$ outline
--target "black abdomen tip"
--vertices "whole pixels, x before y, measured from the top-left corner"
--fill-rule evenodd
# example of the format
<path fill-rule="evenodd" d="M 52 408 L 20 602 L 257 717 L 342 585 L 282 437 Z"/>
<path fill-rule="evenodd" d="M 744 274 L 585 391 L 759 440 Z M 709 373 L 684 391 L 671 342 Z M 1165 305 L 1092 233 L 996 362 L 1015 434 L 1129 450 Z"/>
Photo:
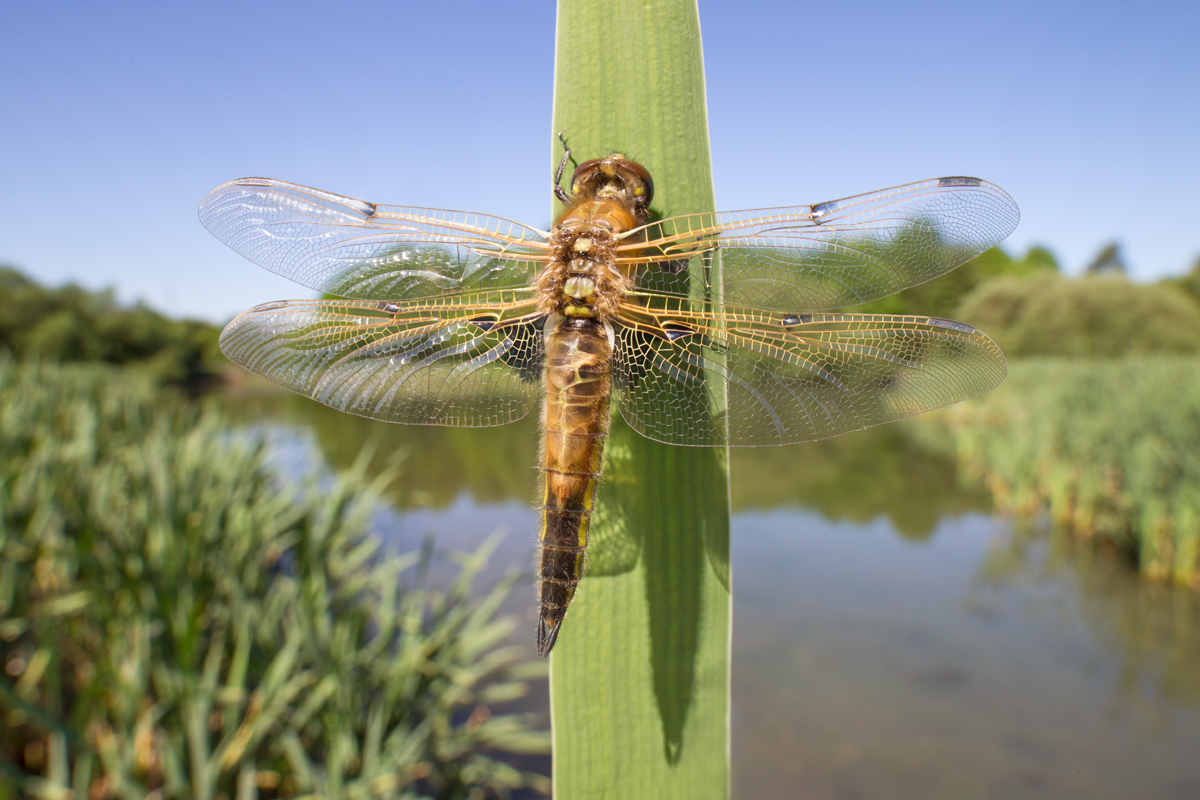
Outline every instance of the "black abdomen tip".
<path fill-rule="evenodd" d="M 554 620 L 548 620 L 544 617 L 540 617 L 537 632 L 537 651 L 539 656 L 544 657 L 548 656 L 556 641 L 558 633 L 562 623 L 562 619 Z"/>

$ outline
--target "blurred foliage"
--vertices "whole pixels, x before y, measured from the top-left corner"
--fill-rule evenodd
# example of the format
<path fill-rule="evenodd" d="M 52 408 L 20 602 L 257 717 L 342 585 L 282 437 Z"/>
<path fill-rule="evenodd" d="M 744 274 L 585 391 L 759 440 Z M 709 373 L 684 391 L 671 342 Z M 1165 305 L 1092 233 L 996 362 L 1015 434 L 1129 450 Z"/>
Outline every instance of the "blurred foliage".
<path fill-rule="evenodd" d="M 1007 383 L 986 396 L 932 413 L 929 420 L 946 424 L 956 436 L 960 462 L 968 474 L 984 479 L 998 507 L 1021 517 L 1048 513 L 1056 523 L 1084 538 L 1111 546 L 1131 556 L 1145 575 L 1200 587 L 1200 358 L 1164 355 L 1118 360 L 1029 359 L 1013 363 Z"/>
<path fill-rule="evenodd" d="M 1165 279 L 1161 284 L 1179 291 L 1200 305 L 1200 256 L 1195 261 L 1190 271 L 1182 277 Z"/>
<path fill-rule="evenodd" d="M 489 751 L 546 752 L 549 740 L 519 716 L 492 711 L 525 692 L 517 651 L 499 646 L 512 624 L 494 616 L 512 577 L 471 600 L 472 580 L 488 551 L 456 556 L 461 575 L 451 588 L 439 592 L 426 578 L 432 551 L 387 558 L 365 528 L 387 476 L 367 481 L 360 466 L 316 490 L 284 490 L 264 465 L 261 444 L 231 434 L 226 418 L 164 395 L 151 376 L 92 365 L 61 367 L 0 363 L 0 686 L 1 797 L 76 798 L 432 797 L 451 798 L 506 796 L 516 786 L 549 784 L 488 755 Z"/>
<path fill-rule="evenodd" d="M 175 382 L 196 381 L 228 364 L 216 346 L 220 329 L 206 322 L 170 319 L 142 304 L 123 308 L 116 303 L 112 290 L 91 292 L 71 283 L 55 290 L 42 287 L 12 267 L 0 266 L 0 354 L 6 349 L 16 360 L 62 362 L 92 361 L 140 366 L 160 380 Z"/>
<path fill-rule="evenodd" d="M 845 310 L 861 313 L 914 315 L 927 315 L 952 318 L 965 296 L 987 281 L 1003 276 L 1021 277 L 1043 274 L 1058 274 L 1059 266 L 1053 254 L 1045 247 L 1035 246 L 1028 249 L 1022 257 L 1016 259 L 999 247 L 992 248 L 945 275 L 881 299 Z"/>
<path fill-rule="evenodd" d="M 1085 269 L 1085 274 L 1094 276 L 1109 275 L 1125 276 L 1129 271 L 1122 255 L 1119 243 L 1112 242 L 1102 247 Z"/>
<path fill-rule="evenodd" d="M 1046 273 L 1021 278 L 1005 277 L 988 282 L 964 298 L 956 317 L 987 332 L 1009 357 L 1032 356 L 1108 357 L 1144 353 L 1195 353 L 1200 351 L 1200 306 L 1171 286 L 1135 284 L 1115 275 L 1078 278 L 1066 278 Z"/>

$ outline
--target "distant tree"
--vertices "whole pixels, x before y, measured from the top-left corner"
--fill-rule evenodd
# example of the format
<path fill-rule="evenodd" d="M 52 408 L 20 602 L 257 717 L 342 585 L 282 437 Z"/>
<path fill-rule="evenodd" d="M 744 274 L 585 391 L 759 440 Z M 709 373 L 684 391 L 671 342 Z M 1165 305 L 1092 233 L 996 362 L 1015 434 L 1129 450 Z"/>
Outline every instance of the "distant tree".
<path fill-rule="evenodd" d="M 54 362 L 89 361 L 136 365 L 148 368 L 164 380 L 185 381 L 215 370 L 225 363 L 217 348 L 218 328 L 205 322 L 171 319 L 140 303 L 131 307 L 119 306 L 112 290 L 90 291 L 71 283 L 55 289 L 43 287 L 12 267 L 0 265 L 0 350 L 19 360 L 35 359 Z"/>
<path fill-rule="evenodd" d="M 1060 272 L 1059 264 L 1053 253 L 1043 246 L 1031 246 L 1027 252 L 1022 262 L 1024 267 L 1028 269 L 1028 275 L 1037 272 Z"/>
<path fill-rule="evenodd" d="M 1125 275 L 1129 272 L 1121 254 L 1119 242 L 1112 242 L 1103 247 L 1091 261 L 1086 269 L 1086 275 L 1110 275 L 1114 274 Z"/>

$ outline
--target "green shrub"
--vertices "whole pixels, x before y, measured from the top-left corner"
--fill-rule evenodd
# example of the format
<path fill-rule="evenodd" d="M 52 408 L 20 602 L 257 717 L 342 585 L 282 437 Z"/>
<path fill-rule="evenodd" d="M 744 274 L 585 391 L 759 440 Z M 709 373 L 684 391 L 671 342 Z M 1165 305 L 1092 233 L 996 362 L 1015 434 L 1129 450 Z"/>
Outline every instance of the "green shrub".
<path fill-rule="evenodd" d="M 1167 286 L 1134 284 L 1118 276 L 1089 277 L 1072 279 L 1050 274 L 1039 274 L 1023 278 L 1003 277 L 987 282 L 967 296 L 955 316 L 986 331 L 1009 357 L 1030 356 L 1110 357 L 1142 353 L 1200 353 L 1200 308 L 1183 294 Z"/>
<path fill-rule="evenodd" d="M 0 658 L 6 669 L 0 680 L 0 769 L 29 797 L 145 798 L 285 797 L 310 794 L 332 797 L 480 797 L 539 781 L 488 755 L 486 751 L 545 752 L 548 740 L 517 715 L 493 714 L 490 705 L 520 696 L 515 650 L 499 646 L 511 625 L 494 617 L 511 579 L 472 601 L 471 582 L 488 552 L 462 556 L 460 579 L 444 593 L 425 585 L 431 551 L 387 559 L 365 529 L 380 483 L 363 488 L 363 471 L 343 473 L 328 486 L 289 492 L 264 468 L 262 446 L 231 433 L 222 417 L 166 398 L 147 377 L 96 368 L 20 368 L 0 363 Z"/>
<path fill-rule="evenodd" d="M 993 247 L 945 275 L 869 303 L 854 307 L 848 310 L 864 313 L 911 315 L 955 316 L 963 298 L 982 284 L 1001 276 L 1020 277 L 1043 274 L 1056 275 L 1059 269 L 1056 259 L 1048 249 L 1040 246 L 1032 246 L 1019 258 L 1015 258 L 1001 247 Z"/>

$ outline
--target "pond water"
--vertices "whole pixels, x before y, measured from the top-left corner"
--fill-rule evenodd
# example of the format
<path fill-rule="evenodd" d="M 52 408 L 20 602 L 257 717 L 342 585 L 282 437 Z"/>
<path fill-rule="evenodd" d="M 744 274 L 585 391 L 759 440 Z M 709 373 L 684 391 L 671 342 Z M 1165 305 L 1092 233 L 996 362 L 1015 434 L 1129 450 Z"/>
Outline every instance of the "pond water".
<path fill-rule="evenodd" d="M 1120 559 L 1074 545 L 1044 526 L 1015 524 L 991 515 L 986 494 L 958 480 L 949 444 L 918 424 L 908 422 L 805 446 L 734 451 L 732 458 L 733 661 L 732 681 L 733 793 L 735 798 L 1195 798 L 1200 797 L 1200 598 L 1194 592 L 1146 584 Z M 498 530 L 508 532 L 484 577 L 492 579 L 510 568 L 531 569 L 537 520 L 531 506 L 536 481 L 536 428 L 532 421 L 483 431 L 393 426 L 342 415 L 298 398 L 268 394 L 238 398 L 237 411 L 269 430 L 273 456 L 286 473 L 348 466 L 369 443 L 378 466 L 402 457 L 401 472 L 375 522 L 389 545 L 408 550 L 432 533 L 441 548 L 472 549 Z M 520 618 L 515 640 L 533 650 L 534 590 L 525 583 L 505 607 Z M 534 686 L 525 708 L 546 715 L 545 683 Z"/>

